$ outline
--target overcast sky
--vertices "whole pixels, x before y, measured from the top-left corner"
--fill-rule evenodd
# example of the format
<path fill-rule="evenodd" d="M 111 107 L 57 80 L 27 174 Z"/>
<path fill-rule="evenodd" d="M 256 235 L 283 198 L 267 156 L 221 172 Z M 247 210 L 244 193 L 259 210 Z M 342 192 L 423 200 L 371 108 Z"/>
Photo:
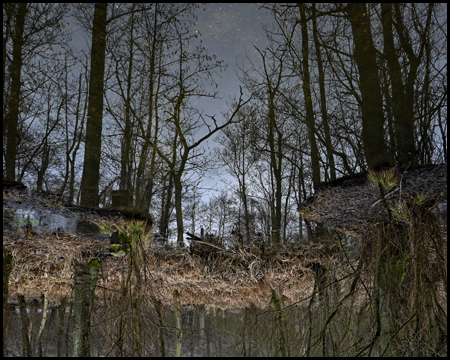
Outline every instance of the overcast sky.
<path fill-rule="evenodd" d="M 217 119 L 221 118 L 220 113 L 228 110 L 225 102 L 234 96 L 238 96 L 240 83 L 237 75 L 242 75 L 238 67 L 248 69 L 250 65 L 247 56 L 256 64 L 260 64 L 259 57 L 254 46 L 263 49 L 269 44 L 262 27 L 263 23 L 267 25 L 272 20 L 266 9 L 260 9 L 262 3 L 213 3 L 207 4 L 196 11 L 198 19 L 194 28 L 200 32 L 202 43 L 210 55 L 216 54 L 218 60 L 224 60 L 229 66 L 225 72 L 220 72 L 221 78 L 215 78 L 218 85 L 217 91 L 222 100 L 199 99 L 195 104 L 198 109 L 202 109 L 209 115 L 218 114 Z"/>
<path fill-rule="evenodd" d="M 262 3 L 209 3 L 195 12 L 198 18 L 194 28 L 200 32 L 203 46 L 207 49 L 210 55 L 216 54 L 218 60 L 224 60 L 229 66 L 226 72 L 220 72 L 222 78 L 216 78 L 220 100 L 201 99 L 194 103 L 196 107 L 209 115 L 217 114 L 217 119 L 222 119 L 221 113 L 228 110 L 226 102 L 235 96 L 239 96 L 239 90 L 240 82 L 237 75 L 242 75 L 238 67 L 248 69 L 250 65 L 247 56 L 251 59 L 255 65 L 260 64 L 259 56 L 254 47 L 255 46 L 262 50 L 269 44 L 262 26 L 262 24 L 269 25 L 271 21 L 271 17 L 266 9 L 260 9 Z M 223 187 L 219 180 L 230 177 L 225 174 L 225 169 L 223 169 L 224 174 L 218 177 L 207 174 L 204 179 L 206 186 Z"/>
<path fill-rule="evenodd" d="M 239 82 L 235 73 L 238 71 L 236 64 L 249 66 L 246 54 L 254 61 L 257 60 L 257 53 L 254 46 L 263 49 L 269 44 L 262 28 L 263 23 L 267 25 L 271 22 L 271 18 L 266 9 L 260 9 L 262 3 L 212 3 L 205 5 L 205 12 L 201 7 L 196 13 L 198 20 L 194 28 L 199 30 L 203 44 L 208 50 L 209 54 L 216 54 L 218 58 L 225 61 L 229 66 L 228 70 L 219 82 L 219 92 L 225 96 L 233 95 L 239 88 Z"/>

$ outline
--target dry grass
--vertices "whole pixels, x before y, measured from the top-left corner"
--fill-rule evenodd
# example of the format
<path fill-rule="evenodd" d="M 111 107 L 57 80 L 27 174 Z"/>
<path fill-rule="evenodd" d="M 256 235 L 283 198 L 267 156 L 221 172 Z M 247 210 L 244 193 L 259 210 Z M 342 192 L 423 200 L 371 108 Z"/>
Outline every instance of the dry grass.
<path fill-rule="evenodd" d="M 244 249 L 229 251 L 191 252 L 187 249 L 176 249 L 162 248 L 152 244 L 145 252 L 145 266 L 140 269 L 143 280 L 144 294 L 151 294 L 164 304 L 170 304 L 172 300 L 172 293 L 175 288 L 180 292 L 182 304 L 206 304 L 218 306 L 222 308 L 240 308 L 248 306 L 252 303 L 258 307 L 266 307 L 270 301 L 270 288 L 283 295 L 284 304 L 288 305 L 306 298 L 311 294 L 314 288 L 314 276 L 308 266 L 310 260 L 315 257 L 315 261 L 332 261 L 332 256 L 327 255 L 318 248 L 291 250 L 285 254 L 261 256 Z M 101 303 L 115 296 L 125 282 L 129 265 L 128 257 L 118 258 L 106 255 L 109 243 L 89 238 L 80 238 L 72 235 L 32 234 L 26 237 L 24 233 L 4 234 L 3 245 L 3 254 L 12 253 L 16 262 L 10 278 L 9 302 L 16 302 L 17 294 L 24 294 L 27 300 L 37 297 L 46 290 L 51 303 L 59 303 L 61 297 L 71 298 L 73 294 L 73 281 L 74 263 L 99 257 L 103 263 L 97 290 L 97 296 Z"/>
<path fill-rule="evenodd" d="M 82 239 L 66 234 L 59 236 L 48 234 L 32 234 L 26 235 L 23 231 L 12 234 L 3 232 L 3 254 L 11 253 L 15 261 L 9 284 L 10 301 L 15 301 L 17 294 L 23 294 L 28 301 L 38 296 L 45 290 L 48 290 L 50 301 L 58 303 L 60 298 L 64 296 L 71 297 L 73 285 L 73 263 L 82 260 L 88 253 L 93 257 L 102 253 L 105 248 L 105 243 L 95 239 Z"/>

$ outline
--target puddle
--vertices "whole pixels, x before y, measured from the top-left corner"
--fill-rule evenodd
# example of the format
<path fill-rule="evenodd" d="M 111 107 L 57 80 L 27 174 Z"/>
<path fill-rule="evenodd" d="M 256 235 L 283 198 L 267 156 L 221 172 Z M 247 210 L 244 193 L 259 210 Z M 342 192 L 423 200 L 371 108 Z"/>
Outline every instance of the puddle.
<path fill-rule="evenodd" d="M 98 226 L 90 221 L 83 219 L 77 213 L 71 213 L 69 218 L 55 213 L 49 210 L 39 209 L 41 210 L 25 209 L 3 208 L 3 231 L 12 231 L 18 228 L 24 228 L 30 226 L 35 230 L 40 231 L 51 232 L 62 231 L 69 234 L 78 235 L 87 235 L 85 236 L 101 234 L 100 233 Z"/>

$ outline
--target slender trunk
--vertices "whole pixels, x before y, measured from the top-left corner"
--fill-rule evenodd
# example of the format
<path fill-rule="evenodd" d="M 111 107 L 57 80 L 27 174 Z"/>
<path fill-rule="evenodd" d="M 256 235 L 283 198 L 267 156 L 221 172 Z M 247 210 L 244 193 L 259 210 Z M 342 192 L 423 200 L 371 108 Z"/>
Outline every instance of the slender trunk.
<path fill-rule="evenodd" d="M 166 184 L 166 179 L 164 179 L 163 200 L 162 205 L 162 209 L 160 225 L 160 234 L 168 238 L 168 233 L 170 216 L 171 210 L 172 201 L 173 185 L 173 178 L 171 173 L 169 172 L 167 176 L 169 176 L 169 182 L 167 187 Z"/>
<path fill-rule="evenodd" d="M 19 107 L 21 91 L 21 84 L 22 54 L 24 26 L 27 9 L 27 3 L 19 3 L 15 22 L 15 30 L 13 40 L 13 58 L 10 66 L 11 80 L 11 90 L 9 98 L 9 108 L 5 118 L 6 126 L 8 130 L 5 162 L 6 178 L 11 181 L 15 181 L 15 177 L 18 134 Z"/>
<path fill-rule="evenodd" d="M 447 133 L 445 129 L 444 131 L 444 127 L 447 128 L 447 117 L 443 122 L 441 108 L 439 108 L 438 113 L 438 123 L 441 135 L 442 146 L 443 148 L 442 150 L 445 163 L 447 163 L 448 159 L 447 152 L 447 144 L 446 146 L 447 138 Z"/>
<path fill-rule="evenodd" d="M 143 340 L 142 323 L 141 319 L 142 315 L 141 311 L 142 307 L 142 302 L 140 301 L 141 295 L 139 294 L 135 294 L 132 299 L 132 319 L 133 339 L 134 351 L 133 355 L 138 358 L 142 357 L 143 345 Z M 139 289 L 143 289 L 140 287 L 139 285 Z M 140 291 L 136 289 L 137 292 Z"/>
<path fill-rule="evenodd" d="M 38 355 L 39 357 L 43 357 L 42 344 L 42 335 L 45 325 L 47 318 L 48 301 L 48 297 L 47 290 L 45 290 L 45 291 L 42 295 L 42 314 L 41 323 L 38 332 L 37 336 L 38 350 Z"/>
<path fill-rule="evenodd" d="M 182 192 L 181 173 L 173 171 L 173 178 L 175 190 L 175 208 L 176 212 L 177 230 L 177 242 L 178 246 L 183 246 L 184 242 L 183 236 L 184 230 L 183 226 L 182 203 Z"/>
<path fill-rule="evenodd" d="M 205 306 L 206 305 L 202 304 L 199 307 L 199 335 L 200 339 L 199 344 L 199 349 L 200 351 L 199 356 L 205 357 L 207 356 L 206 347 L 206 342 L 205 321 Z"/>
<path fill-rule="evenodd" d="M 175 130 L 173 146 L 173 152 L 171 165 L 171 172 L 172 172 L 175 190 L 175 205 L 177 225 L 177 243 L 180 247 L 184 246 L 184 241 L 183 236 L 184 230 L 183 225 L 182 202 L 182 184 L 181 179 L 189 154 L 190 149 L 188 148 L 187 143 L 180 125 L 181 121 L 181 109 L 185 96 L 185 90 L 180 82 L 180 92 L 174 107 L 173 119 L 175 126 Z M 184 151 L 180 156 L 178 168 L 176 171 L 176 165 L 178 138 Z"/>
<path fill-rule="evenodd" d="M 306 114 L 306 122 L 308 129 L 308 135 L 311 153 L 312 177 L 314 189 L 317 189 L 320 183 L 320 174 L 319 155 L 315 135 L 315 123 L 310 86 L 309 60 L 309 51 L 307 27 L 307 21 L 305 11 L 305 4 L 299 3 L 298 5 L 300 13 L 302 34 L 302 72 L 303 78 L 302 87 L 305 100 Z"/>
<path fill-rule="evenodd" d="M 279 300 L 276 295 L 275 290 L 271 289 L 271 298 L 275 311 L 275 330 L 277 328 L 278 336 L 275 340 L 279 347 L 280 352 L 282 357 L 287 357 L 286 340 L 285 327 L 283 323 L 283 319 L 281 311 L 282 307 L 280 303 L 281 299 Z"/>
<path fill-rule="evenodd" d="M 415 88 L 415 83 L 419 66 L 420 66 L 429 32 L 432 18 L 434 4 L 429 4 L 427 10 L 426 23 L 421 25 L 424 29 L 421 35 L 421 40 L 420 44 L 411 44 L 403 23 L 402 12 L 398 4 L 394 3 L 393 8 L 394 15 L 396 20 L 394 24 L 396 28 L 399 40 L 408 58 L 410 64 L 404 87 L 405 107 L 405 116 L 400 118 L 401 121 L 396 125 L 396 135 L 398 135 L 398 147 L 402 156 L 398 161 L 402 160 L 401 165 L 407 165 L 417 162 L 416 156 L 417 152 L 414 140 L 414 124 L 415 108 L 414 110 L 415 101 L 414 97 L 416 93 Z M 391 12 L 385 14 L 387 17 L 388 25 L 394 22 L 389 23 Z M 419 48 L 419 54 L 415 55 L 413 48 Z"/>
<path fill-rule="evenodd" d="M 58 324 L 60 331 L 57 332 L 57 357 L 59 358 L 63 356 L 62 347 L 63 341 L 63 337 L 65 325 L 66 313 L 66 297 L 62 297 L 58 311 L 59 319 L 59 324 Z"/>
<path fill-rule="evenodd" d="M 174 357 L 180 357 L 181 355 L 181 351 L 182 329 L 182 319 L 181 314 L 180 295 L 178 291 L 179 290 L 174 290 L 173 293 L 173 299 L 175 315 L 176 327 L 176 337 L 175 346 Z"/>
<path fill-rule="evenodd" d="M 276 184 L 276 210 L 275 214 L 276 224 L 276 238 L 278 243 L 285 240 L 282 236 L 282 222 L 283 218 L 282 213 L 283 206 L 282 202 L 283 190 L 282 186 L 283 150 L 283 140 L 284 140 L 282 132 L 277 130 L 277 152 L 276 152 L 278 167 L 277 165 L 277 170 L 275 174 Z"/>
<path fill-rule="evenodd" d="M 319 40 L 318 35 L 315 12 L 316 14 L 316 4 L 312 2 L 313 15 L 312 13 L 313 29 L 313 37 L 315 45 L 317 61 L 318 68 L 320 97 L 321 101 L 320 102 L 321 109 L 322 121 L 324 127 L 325 137 L 325 143 L 327 150 L 328 165 L 330 166 L 330 177 L 332 181 L 336 179 L 336 171 L 333 153 L 332 149 L 332 145 L 329 125 L 328 118 L 326 98 L 325 85 L 325 76 L 324 72 Z"/>
<path fill-rule="evenodd" d="M 65 76 L 64 87 L 65 91 L 64 96 L 65 99 L 64 104 L 65 112 L 64 110 L 65 128 L 65 170 L 63 183 L 60 188 L 59 191 L 60 194 L 63 195 L 69 179 L 70 159 L 70 153 L 74 145 L 75 141 L 75 135 L 72 141 L 72 145 L 69 145 L 70 141 L 69 140 L 69 123 L 68 116 L 69 118 L 68 103 L 68 75 L 67 54 L 65 57 Z"/>
<path fill-rule="evenodd" d="M 282 191 L 281 187 L 282 183 L 282 174 L 281 170 L 282 154 L 281 144 L 282 138 L 280 132 L 277 132 L 277 127 L 275 113 L 275 106 L 274 102 L 275 94 L 275 90 L 269 88 L 269 110 L 268 114 L 269 126 L 269 131 L 268 140 L 270 148 L 270 162 L 271 172 L 274 182 L 272 182 L 272 191 L 275 197 L 271 212 L 272 232 L 271 237 L 274 244 L 280 244 L 280 235 L 282 218 L 281 214 L 282 206 Z M 276 131 L 278 136 L 275 138 Z"/>
<path fill-rule="evenodd" d="M 119 190 L 125 191 L 122 194 L 129 194 L 125 200 L 123 205 L 127 207 L 129 205 L 133 195 L 131 191 L 131 163 L 130 159 L 131 155 L 132 130 L 131 113 L 131 91 L 132 79 L 133 59 L 134 39 L 133 35 L 134 25 L 134 16 L 132 13 L 131 18 L 130 53 L 127 76 L 125 107 L 125 124 L 124 133 L 122 141 L 121 161 L 120 184 Z"/>
<path fill-rule="evenodd" d="M 84 109 L 82 114 L 80 114 L 80 107 L 82 96 L 82 76 L 80 73 L 79 80 L 79 86 L 77 102 L 76 111 L 75 135 L 73 143 L 74 147 L 71 159 L 70 175 L 69 188 L 69 196 L 72 202 L 74 199 L 75 173 L 75 167 L 77 155 L 81 142 L 81 139 L 83 131 L 86 111 L 87 109 L 87 101 L 85 101 Z M 78 135 L 77 133 L 78 125 L 79 127 Z M 81 115 L 81 120 L 79 119 Z"/>
<path fill-rule="evenodd" d="M 289 206 L 291 199 L 291 192 L 293 188 L 293 183 L 295 180 L 295 175 L 294 175 L 293 175 L 289 177 L 287 190 L 285 196 L 284 208 L 283 217 L 283 227 L 282 225 L 283 233 L 283 237 L 285 244 L 287 240 L 287 238 L 286 234 L 288 227 L 288 214 L 290 214 L 289 207 Z M 291 169 L 290 173 L 295 174 L 295 169 L 294 165 L 291 165 Z"/>
<path fill-rule="evenodd" d="M 396 146 L 396 142 L 394 128 L 394 121 L 392 109 L 392 100 L 390 94 L 390 86 L 387 72 L 385 70 L 381 72 L 382 79 L 382 92 L 384 96 L 386 104 L 386 117 L 388 124 L 388 130 L 389 138 L 388 145 L 389 149 L 388 149 L 391 154 L 395 153 Z"/>
<path fill-rule="evenodd" d="M 3 357 L 5 357 L 5 351 L 6 347 L 5 340 L 5 335 L 7 319 L 7 301 L 9 293 L 9 278 L 14 266 L 14 257 L 10 254 L 3 257 Z"/>
<path fill-rule="evenodd" d="M 157 51 L 156 44 L 157 42 L 155 37 L 152 43 L 151 67 L 150 72 L 150 83 L 149 112 L 153 114 L 153 109 L 158 109 L 158 96 L 161 84 L 161 72 L 156 75 L 157 71 L 157 66 L 156 61 Z M 146 208 L 149 209 L 152 205 L 152 199 L 154 191 L 154 175 L 156 171 L 156 158 L 157 152 L 155 148 L 158 140 L 159 132 L 159 120 L 158 111 L 154 111 L 154 120 L 153 141 L 152 139 L 153 145 L 150 163 L 150 177 L 148 181 L 147 188 L 148 193 L 147 200 L 147 204 Z M 153 27 L 153 32 L 156 37 L 157 31 L 157 17 L 155 16 Z M 161 62 L 162 52 L 158 49 L 159 58 L 159 62 Z M 158 8 L 158 3 L 155 3 L 155 12 Z M 155 76 L 159 77 L 155 85 Z"/>
<path fill-rule="evenodd" d="M 155 298 L 151 295 L 150 296 L 155 309 L 156 314 L 158 321 L 158 332 L 159 350 L 159 354 L 161 357 L 165 357 L 165 352 L 164 335 L 163 330 L 164 324 L 161 312 L 161 303 Z"/>
<path fill-rule="evenodd" d="M 156 168 L 157 164 L 156 159 L 157 152 L 155 148 L 158 140 L 159 128 L 159 119 L 158 114 L 159 113 L 155 112 L 154 122 L 153 141 L 152 151 L 150 159 L 150 167 L 149 165 L 150 175 L 147 184 L 147 195 L 145 199 L 146 203 L 145 207 L 146 211 L 152 206 L 152 202 L 154 193 L 154 181 L 156 172 Z M 157 100 L 155 95 L 155 108 L 157 108 Z"/>
<path fill-rule="evenodd" d="M 146 138 L 144 141 L 143 147 L 139 159 L 138 166 L 136 172 L 136 182 L 135 195 L 136 193 L 135 207 L 138 208 L 144 207 L 142 205 L 142 191 L 144 180 L 144 176 L 143 176 L 145 169 L 147 165 L 148 150 L 150 145 L 150 140 Z M 149 122 L 149 128 L 151 125 Z"/>
<path fill-rule="evenodd" d="M 136 180 L 136 206 L 139 208 L 145 206 L 141 194 L 141 193 L 144 182 L 143 175 L 147 165 L 147 160 L 149 148 L 151 145 L 156 146 L 156 134 L 152 142 L 152 134 L 153 116 L 156 116 L 155 107 L 155 99 L 157 98 L 157 94 L 155 94 L 155 85 L 156 63 L 157 26 L 158 26 L 157 19 L 158 2 L 155 5 L 155 12 L 153 24 L 153 37 L 151 43 L 151 51 L 149 56 L 150 60 L 149 71 L 149 82 L 148 117 L 147 130 L 144 135 L 144 143 L 138 164 Z"/>
<path fill-rule="evenodd" d="M 18 296 L 19 304 L 19 308 L 22 327 L 22 339 L 23 351 L 22 355 L 26 357 L 32 357 L 32 350 L 30 336 L 30 322 L 27 311 L 27 308 L 24 295 L 19 294 Z"/>
<path fill-rule="evenodd" d="M 6 18 L 4 19 L 3 26 L 4 31 L 3 40 L 3 71 L 2 84 L 4 104 L 3 105 L 3 113 L 6 114 L 6 107 L 8 103 L 5 98 L 5 95 L 8 93 L 5 87 L 6 81 L 6 68 L 7 62 L 8 44 L 12 34 L 11 27 L 11 21 L 13 17 L 16 5 L 15 3 L 6 3 L 3 5 L 4 13 L 6 14 Z M 3 134 L 7 133 L 6 132 L 6 121 L 3 122 Z"/>
<path fill-rule="evenodd" d="M 243 174 L 242 179 L 241 191 L 242 193 L 242 199 L 244 206 L 244 220 L 246 236 L 246 242 L 250 241 L 250 215 L 248 203 L 247 188 L 246 183 L 245 174 Z"/>
<path fill-rule="evenodd" d="M 373 338 L 369 354 L 370 357 L 373 349 L 373 348 L 381 334 L 381 329 L 382 325 L 381 318 L 381 300 L 382 296 L 381 281 L 381 261 L 382 243 L 383 237 L 381 227 L 377 232 L 376 254 L 375 267 L 374 297 L 375 313 L 374 315 L 376 324 L 376 331 Z"/>
<path fill-rule="evenodd" d="M 47 141 L 46 140 L 43 147 L 42 156 L 41 167 L 38 169 L 37 174 L 37 191 L 42 191 L 43 189 L 42 184 L 43 186 L 43 181 L 44 175 L 49 165 L 49 156 L 50 150 L 48 146 Z"/>

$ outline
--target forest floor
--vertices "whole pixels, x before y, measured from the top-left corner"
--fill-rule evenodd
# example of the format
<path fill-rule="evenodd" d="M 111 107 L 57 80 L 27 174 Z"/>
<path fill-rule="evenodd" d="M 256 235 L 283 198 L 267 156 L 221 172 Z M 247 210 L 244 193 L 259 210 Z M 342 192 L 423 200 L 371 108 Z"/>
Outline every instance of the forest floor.
<path fill-rule="evenodd" d="M 307 301 L 314 289 L 314 269 L 324 266 L 335 269 L 341 255 L 332 244 L 305 244 L 287 248 L 265 249 L 254 246 L 239 246 L 227 250 L 211 244 L 197 244 L 193 247 L 179 248 L 166 244 L 151 242 L 145 252 L 145 260 L 140 274 L 145 291 L 167 305 L 171 303 L 173 291 L 178 289 L 182 304 L 207 304 L 225 308 L 244 308 L 252 304 L 263 309 L 271 302 L 271 289 L 275 290 L 285 307 L 300 301 Z M 73 295 L 73 284 L 74 264 L 97 257 L 103 262 L 96 294 L 99 300 L 106 301 L 117 295 L 127 278 L 130 268 L 129 256 L 115 257 L 109 253 L 109 235 L 101 234 L 95 224 L 100 220 L 116 222 L 125 216 L 121 212 L 85 209 L 73 205 L 61 198 L 34 192 L 9 190 L 3 191 L 3 255 L 12 254 L 15 262 L 9 283 L 8 303 L 17 303 L 17 294 L 23 294 L 28 301 L 38 297 L 46 291 L 50 303 L 58 304 L 62 296 L 71 299 Z M 341 267 L 333 276 L 342 277 L 350 269 Z"/>
<path fill-rule="evenodd" d="M 299 211 L 307 219 L 319 223 L 328 228 L 335 229 L 354 236 L 365 233 L 368 227 L 374 224 L 387 221 L 388 215 L 377 184 L 369 179 L 368 172 L 343 177 L 328 183 L 323 183 L 315 193 L 303 203 Z M 446 208 L 447 196 L 447 164 L 438 164 L 405 169 L 392 168 L 388 171 L 378 173 L 384 175 L 392 170 L 392 184 L 386 188 L 384 199 L 389 207 L 398 208 L 400 204 L 420 203 L 431 210 L 441 205 Z"/>

